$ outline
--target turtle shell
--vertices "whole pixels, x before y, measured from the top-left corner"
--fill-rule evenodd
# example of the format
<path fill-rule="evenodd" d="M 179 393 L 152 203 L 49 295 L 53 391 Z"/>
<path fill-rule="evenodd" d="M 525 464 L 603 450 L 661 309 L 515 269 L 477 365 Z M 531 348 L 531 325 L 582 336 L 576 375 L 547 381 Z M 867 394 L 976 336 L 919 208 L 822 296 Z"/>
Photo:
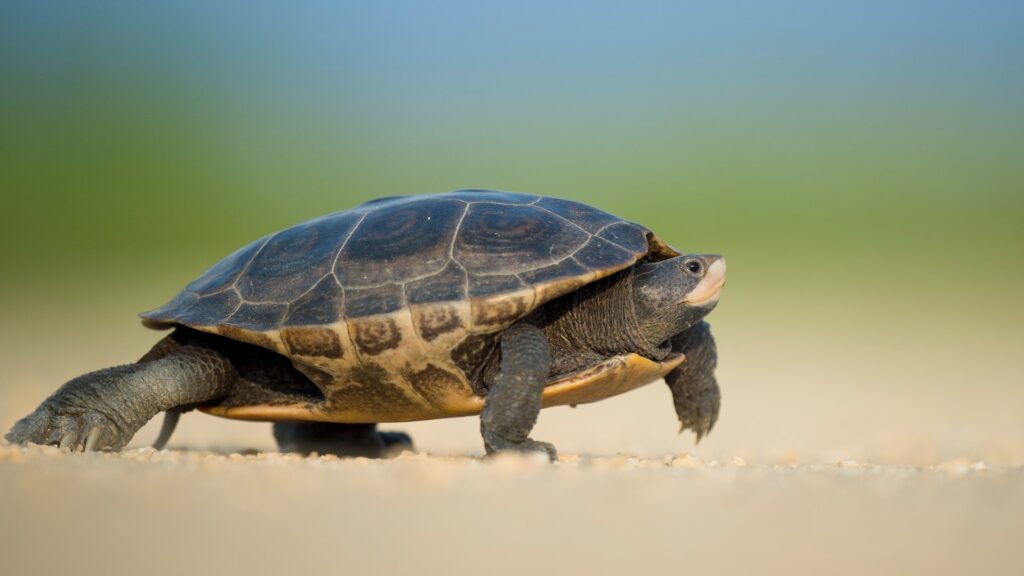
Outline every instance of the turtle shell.
<path fill-rule="evenodd" d="M 640 259 L 659 260 L 680 255 L 645 228 L 583 204 L 550 197 L 479 190 L 464 190 L 441 194 L 385 198 L 299 224 L 252 242 L 213 266 L 166 305 L 141 315 L 145 324 L 156 329 L 182 325 L 263 347 L 286 356 L 323 391 L 324 401 L 315 405 L 288 408 L 275 416 L 260 407 L 235 407 L 233 417 L 295 418 L 304 410 L 308 419 L 348 422 L 375 422 L 425 419 L 471 413 L 479 400 L 470 383 L 492 349 L 496 334 L 546 302 L 635 264 Z M 636 361 L 620 359 L 622 367 Z"/>

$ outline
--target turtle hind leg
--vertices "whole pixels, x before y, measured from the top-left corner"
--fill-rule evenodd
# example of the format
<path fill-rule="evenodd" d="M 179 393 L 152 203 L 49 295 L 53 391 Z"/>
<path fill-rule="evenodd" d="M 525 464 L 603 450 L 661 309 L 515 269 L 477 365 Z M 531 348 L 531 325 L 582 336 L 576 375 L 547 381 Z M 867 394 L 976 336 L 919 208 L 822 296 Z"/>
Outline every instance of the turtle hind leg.
<path fill-rule="evenodd" d="M 406 434 L 399 432 L 382 432 L 376 430 L 376 424 L 348 424 L 325 422 L 312 422 L 291 421 L 287 422 L 275 422 L 273 426 L 274 435 L 282 452 L 292 452 L 307 455 L 311 453 L 328 454 L 344 457 L 356 457 L 381 458 L 396 455 L 402 451 L 413 451 L 412 439 Z"/>
<path fill-rule="evenodd" d="M 147 421 L 160 412 L 207 402 L 227 395 L 239 377 L 231 362 L 218 351 L 208 347 L 177 344 L 171 335 L 154 348 L 157 354 L 149 355 L 138 363 L 99 370 L 72 379 L 46 400 L 31 414 L 17 422 L 5 437 L 9 442 L 55 445 L 75 451 L 86 451 L 123 448 Z"/>

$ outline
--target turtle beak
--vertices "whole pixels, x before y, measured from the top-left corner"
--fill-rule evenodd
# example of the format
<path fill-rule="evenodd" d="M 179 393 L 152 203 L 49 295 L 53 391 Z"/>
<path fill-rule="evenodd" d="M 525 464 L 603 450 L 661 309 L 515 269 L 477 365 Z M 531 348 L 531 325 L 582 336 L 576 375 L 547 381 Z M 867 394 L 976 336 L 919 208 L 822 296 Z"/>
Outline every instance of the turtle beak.
<path fill-rule="evenodd" d="M 709 304 L 718 300 L 720 292 L 726 281 L 726 259 L 719 255 L 705 255 L 697 256 L 705 266 L 705 275 L 693 289 L 687 294 L 681 303 L 693 306 L 701 306 Z"/>

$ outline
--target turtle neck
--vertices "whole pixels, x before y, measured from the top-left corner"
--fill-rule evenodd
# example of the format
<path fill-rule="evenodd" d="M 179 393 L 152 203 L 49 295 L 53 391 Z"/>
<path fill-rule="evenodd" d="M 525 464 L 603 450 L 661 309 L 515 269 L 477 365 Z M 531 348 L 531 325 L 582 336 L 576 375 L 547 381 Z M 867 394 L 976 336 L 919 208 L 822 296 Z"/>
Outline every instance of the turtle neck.
<path fill-rule="evenodd" d="M 568 373 L 594 364 L 608 357 L 628 353 L 636 353 L 655 360 L 662 360 L 671 350 L 668 340 L 673 334 L 661 335 L 657 333 L 670 329 L 659 325 L 644 326 L 639 323 L 633 288 L 633 272 L 631 268 L 583 287 L 577 291 L 550 302 L 542 308 L 540 322 L 546 334 L 553 357 L 551 375 Z"/>

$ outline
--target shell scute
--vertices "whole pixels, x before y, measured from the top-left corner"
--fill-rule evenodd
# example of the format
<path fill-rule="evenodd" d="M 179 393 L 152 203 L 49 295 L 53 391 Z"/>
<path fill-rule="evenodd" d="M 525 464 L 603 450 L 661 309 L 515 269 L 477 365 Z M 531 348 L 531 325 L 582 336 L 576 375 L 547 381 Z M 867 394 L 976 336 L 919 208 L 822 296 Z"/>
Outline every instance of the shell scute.
<path fill-rule="evenodd" d="M 262 331 L 272 326 L 278 326 L 288 311 L 288 305 L 277 303 L 255 303 L 243 302 L 235 312 L 223 322 L 240 328 L 258 331 Z"/>
<path fill-rule="evenodd" d="M 468 278 L 466 273 L 456 262 L 449 262 L 441 272 L 405 283 L 405 293 L 408 304 L 418 304 L 461 300 L 467 297 Z"/>
<path fill-rule="evenodd" d="M 387 351 L 397 349 L 402 342 L 403 337 L 402 332 L 395 319 L 387 315 L 380 316 L 382 317 L 353 319 L 349 323 L 353 341 L 362 355 L 371 356 L 379 355 Z"/>
<path fill-rule="evenodd" d="M 198 298 L 191 304 L 185 312 L 178 317 L 182 323 L 199 326 L 215 326 L 224 320 L 238 308 L 242 301 L 234 290 L 230 289 Z"/>
<path fill-rule="evenodd" d="M 526 285 L 521 278 L 515 275 L 469 275 L 469 296 L 474 297 L 485 296 L 514 291 L 525 287 Z"/>
<path fill-rule="evenodd" d="M 529 284 L 535 284 L 551 282 L 567 279 L 580 278 L 585 277 L 590 270 L 573 257 L 570 257 L 554 264 L 522 273 L 519 275 L 522 280 Z"/>
<path fill-rule="evenodd" d="M 282 324 L 289 326 L 303 326 L 331 324 L 339 319 L 345 298 L 345 294 L 332 276 L 328 275 L 319 280 L 311 289 L 291 303 Z"/>
<path fill-rule="evenodd" d="M 344 318 L 352 319 L 394 312 L 404 306 L 404 292 L 402 284 L 389 284 L 372 288 L 350 289 L 345 289 Z"/>
<path fill-rule="evenodd" d="M 597 233 L 597 237 L 605 239 L 621 247 L 626 250 L 637 254 L 641 254 L 647 252 L 649 248 L 649 244 L 647 236 L 647 230 L 635 224 L 629 222 L 621 221 L 607 226 Z"/>
<path fill-rule="evenodd" d="M 264 237 L 248 244 L 229 255 L 217 263 L 188 285 L 185 290 L 200 295 L 207 294 L 230 288 L 270 237 Z"/>
<path fill-rule="evenodd" d="M 511 206 L 485 203 L 471 204 L 454 243 L 454 258 L 471 274 L 489 274 L 498 273 L 515 274 L 548 265 L 574 252 L 589 239 L 589 234 L 576 226 L 572 226 L 548 211 L 531 206 Z"/>
<path fill-rule="evenodd" d="M 346 213 L 336 213 L 294 226 L 271 236 L 238 279 L 236 284 L 240 294 L 247 302 L 274 302 L 288 304 L 307 291 L 315 280 L 321 278 L 330 272 L 341 241 L 358 222 L 358 215 Z"/>
<path fill-rule="evenodd" d="M 593 237 L 574 254 L 573 258 L 586 268 L 593 269 L 603 269 L 621 266 L 628 266 L 636 260 L 636 255 L 613 243 L 599 237 Z"/>
<path fill-rule="evenodd" d="M 388 283 L 398 284 L 440 272 L 448 264 L 452 239 L 467 208 L 465 203 L 450 199 L 435 198 L 390 205 L 368 212 L 357 230 L 341 250 L 335 265 L 335 274 L 345 289 L 377 286 Z"/>
<path fill-rule="evenodd" d="M 282 340 L 291 355 L 315 358 L 340 359 L 344 357 L 344 349 L 337 332 L 328 328 L 314 327 L 288 327 L 281 331 Z"/>
<path fill-rule="evenodd" d="M 464 330 L 466 326 L 464 320 L 455 305 L 441 303 L 422 306 L 414 306 L 412 310 L 414 323 L 421 338 L 427 342 L 431 342 L 443 335 L 458 330 Z"/>
<path fill-rule="evenodd" d="M 592 207 L 588 205 L 573 201 L 549 197 L 544 197 L 535 204 L 537 207 L 546 209 L 566 219 L 566 221 L 585 230 L 589 233 L 593 234 L 609 224 L 623 221 L 617 217 Z"/>

